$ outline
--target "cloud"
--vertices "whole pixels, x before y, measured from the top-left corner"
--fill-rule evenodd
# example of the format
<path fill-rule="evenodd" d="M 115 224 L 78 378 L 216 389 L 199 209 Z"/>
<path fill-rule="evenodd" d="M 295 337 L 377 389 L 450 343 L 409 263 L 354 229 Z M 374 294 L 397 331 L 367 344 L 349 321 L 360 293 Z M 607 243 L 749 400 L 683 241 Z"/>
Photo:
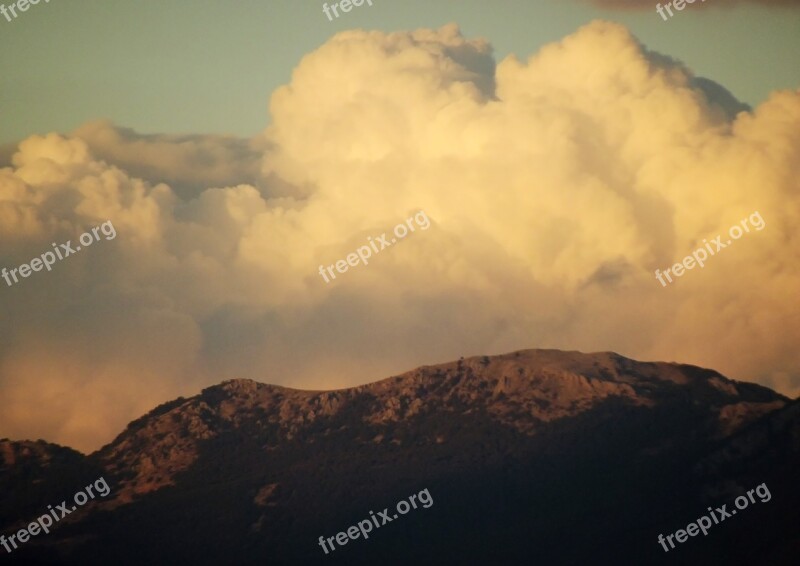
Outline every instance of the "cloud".
<path fill-rule="evenodd" d="M 118 127 L 105 120 L 85 124 L 73 132 L 73 136 L 85 141 L 94 156 L 128 171 L 131 175 L 169 184 L 174 191 L 184 198 L 191 198 L 209 187 L 221 187 L 245 183 L 255 185 L 261 182 L 258 164 L 264 148 L 262 139 L 244 140 L 230 136 L 208 135 L 141 135 L 130 129 Z"/>
<path fill-rule="evenodd" d="M 672 360 L 709 366 L 738 379 L 754 380 L 796 395 L 800 390 L 800 317 L 795 296 L 800 285 L 797 226 L 800 216 L 800 92 L 780 91 L 751 111 L 718 84 L 694 75 L 678 61 L 647 50 L 623 26 L 596 21 L 524 61 L 511 56 L 495 64 L 489 42 L 463 38 L 457 27 L 394 33 L 343 31 L 300 61 L 289 83 L 272 94 L 270 126 L 255 141 L 203 136 L 145 136 L 101 121 L 68 134 L 28 137 L 0 173 L 0 266 L 15 267 L 109 218 L 119 234 L 9 288 L 0 279 L 0 396 L 9 407 L 0 414 L 0 436 L 41 437 L 90 450 L 107 441 L 150 406 L 228 378 L 243 377 L 302 388 L 334 388 L 360 384 L 420 365 L 529 347 L 616 351 L 640 359 Z M 653 277 L 757 209 L 767 223 L 665 289 Z M 433 223 L 326 285 L 317 267 L 330 265 L 422 209 Z"/>
<path fill-rule="evenodd" d="M 697 6 L 709 7 L 730 6 L 742 3 L 753 3 L 766 6 L 775 7 L 795 7 L 800 6 L 800 0 L 707 0 L 685 0 L 690 4 L 696 1 Z M 584 0 L 601 7 L 612 9 L 654 10 L 654 4 L 648 0 Z M 663 2 L 664 5 L 669 2 Z"/>

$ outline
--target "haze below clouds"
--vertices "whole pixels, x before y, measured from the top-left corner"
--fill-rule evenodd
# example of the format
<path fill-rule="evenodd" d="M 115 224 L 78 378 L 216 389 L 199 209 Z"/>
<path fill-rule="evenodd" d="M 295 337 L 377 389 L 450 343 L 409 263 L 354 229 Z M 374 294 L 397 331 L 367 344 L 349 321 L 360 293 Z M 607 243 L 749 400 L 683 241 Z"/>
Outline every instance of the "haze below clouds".
<path fill-rule="evenodd" d="M 0 399 L 0 436 L 47 439 L 89 451 L 112 439 L 131 420 L 171 398 L 235 376 L 300 388 L 329 389 L 373 381 L 423 364 L 534 347 L 589 351 L 612 350 L 633 358 L 695 363 L 796 396 L 800 389 L 798 224 L 800 207 L 800 92 L 782 90 L 748 112 L 723 87 L 696 77 L 679 62 L 647 50 L 621 25 L 596 21 L 522 62 L 511 55 L 496 65 L 488 41 L 464 38 L 456 26 L 394 33 L 350 31 L 340 33 L 300 61 L 289 83 L 272 94 L 266 132 L 252 141 L 220 136 L 142 135 L 104 120 L 86 124 L 70 135 L 32 136 L 20 143 L 9 167 L 0 170 L 0 262 L 12 268 L 108 219 L 119 235 L 89 248 L 0 292 Z M 326 285 L 317 272 L 422 209 L 433 224 Z M 653 276 L 757 210 L 767 224 L 664 289 Z"/>

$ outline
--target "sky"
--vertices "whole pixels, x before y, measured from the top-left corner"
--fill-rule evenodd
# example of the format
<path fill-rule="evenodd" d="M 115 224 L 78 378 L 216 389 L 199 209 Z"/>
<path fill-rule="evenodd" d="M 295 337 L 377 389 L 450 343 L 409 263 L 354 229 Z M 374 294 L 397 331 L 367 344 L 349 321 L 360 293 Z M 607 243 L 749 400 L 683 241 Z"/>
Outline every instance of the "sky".
<path fill-rule="evenodd" d="M 318 2 L 62 2 L 51 0 L 0 24 L 0 270 L 0 355 L 0 437 L 42 439 L 90 451 L 113 439 L 127 423 L 168 400 L 235 377 L 306 389 L 342 388 L 374 381 L 424 365 L 533 347 L 618 352 L 632 358 L 697 364 L 795 396 L 800 392 L 800 235 L 800 91 L 798 2 L 712 2 L 690 6 L 664 22 L 649 3 L 608 0 L 560 2 L 392 2 L 376 0 L 328 22 Z M 657 274 L 673 269 L 669 284 Z"/>
<path fill-rule="evenodd" d="M 339 31 L 359 27 L 388 31 L 438 26 L 456 21 L 466 36 L 489 38 L 499 60 L 513 52 L 522 59 L 598 17 L 623 23 L 649 48 L 684 61 L 694 72 L 723 84 L 739 99 L 752 105 L 762 102 L 776 88 L 796 88 L 800 74 L 800 10 L 747 2 L 730 9 L 728 0 L 708 0 L 705 6 L 691 5 L 666 22 L 655 12 L 655 2 L 641 2 L 641 9 L 610 9 L 602 2 L 539 0 L 402 0 L 377 0 L 331 21 L 322 12 L 322 2 L 306 0 L 240 0 L 234 3 L 211 0 L 175 0 L 152 2 L 82 0 L 70 2 L 55 0 L 34 6 L 9 23 L 0 17 L 0 143 L 16 142 L 33 133 L 68 132 L 90 120 L 105 118 L 144 133 L 215 133 L 251 136 L 260 132 L 269 120 L 266 102 L 272 90 L 287 82 L 300 59 Z"/>

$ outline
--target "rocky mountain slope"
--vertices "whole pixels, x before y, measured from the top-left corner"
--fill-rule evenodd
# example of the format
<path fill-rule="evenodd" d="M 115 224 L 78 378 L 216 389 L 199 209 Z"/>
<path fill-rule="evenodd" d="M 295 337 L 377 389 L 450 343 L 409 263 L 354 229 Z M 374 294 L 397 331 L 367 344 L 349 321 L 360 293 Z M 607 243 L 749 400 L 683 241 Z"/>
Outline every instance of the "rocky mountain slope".
<path fill-rule="evenodd" d="M 760 386 L 730 380 L 713 371 L 680 364 L 637 362 L 612 353 L 585 354 L 550 350 L 530 350 L 424 367 L 360 387 L 334 391 L 301 391 L 244 380 L 226 381 L 191 398 L 172 400 L 133 422 L 113 442 L 88 457 L 51 445 L 0 441 L 0 482 L 8 489 L 23 489 L 27 503 L 1 509 L 0 534 L 33 517 L 46 502 L 58 502 L 103 473 L 112 487 L 111 496 L 90 506 L 46 537 L 37 537 L 7 558 L 20 563 L 127 564 L 378 564 L 511 564 L 536 562 L 551 564 L 657 564 L 721 559 L 743 564 L 767 552 L 775 565 L 789 558 L 800 540 L 787 525 L 798 519 L 798 403 Z M 777 486 L 772 501 L 739 516 L 737 522 L 665 554 L 655 540 L 659 533 L 669 534 L 697 518 L 710 504 L 721 504 L 762 482 Z M 326 556 L 318 544 L 319 535 L 332 536 L 375 512 L 427 487 L 435 505 L 412 512 L 367 540 L 358 540 Z M 21 473 L 20 453 L 36 463 L 34 472 Z M 60 485 L 59 496 L 38 489 L 39 483 Z"/>

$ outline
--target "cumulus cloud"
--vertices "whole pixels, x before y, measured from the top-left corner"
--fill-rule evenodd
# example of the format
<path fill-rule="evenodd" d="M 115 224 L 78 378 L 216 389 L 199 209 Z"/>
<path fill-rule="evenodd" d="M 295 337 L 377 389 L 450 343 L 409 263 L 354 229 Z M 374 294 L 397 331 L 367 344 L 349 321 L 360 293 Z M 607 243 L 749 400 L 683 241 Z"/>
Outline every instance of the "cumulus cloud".
<path fill-rule="evenodd" d="M 128 128 L 117 127 L 105 119 L 85 124 L 73 132 L 73 136 L 85 141 L 94 156 L 122 168 L 134 176 L 166 183 L 182 198 L 190 198 L 210 187 L 222 187 L 240 184 L 260 185 L 259 162 L 264 149 L 264 139 L 244 140 L 230 136 L 210 135 L 142 135 Z"/>
<path fill-rule="evenodd" d="M 616 351 L 632 357 L 697 363 L 795 395 L 800 391 L 800 312 L 796 298 L 800 282 L 797 225 L 800 213 L 800 93 L 782 90 L 751 111 L 714 82 L 695 76 L 679 62 L 649 51 L 619 25 L 596 21 L 524 61 L 511 56 L 495 64 L 489 42 L 463 38 L 456 26 L 399 33 L 344 31 L 300 61 L 290 82 L 271 96 L 271 125 L 255 140 L 208 137 L 143 136 L 105 122 L 89 124 L 70 135 L 33 136 L 21 143 L 9 166 L 0 170 L 0 266 L 14 267 L 110 218 L 119 234 L 9 288 L 0 280 L 0 398 L 0 436 L 45 438 L 90 450 L 111 439 L 127 422 L 162 401 L 235 376 L 315 390 L 356 385 L 423 364 L 529 347 Z M 767 224 L 665 289 L 654 279 L 653 270 L 670 266 L 757 209 Z M 422 209 L 433 223 L 326 285 L 317 272 Z"/>

